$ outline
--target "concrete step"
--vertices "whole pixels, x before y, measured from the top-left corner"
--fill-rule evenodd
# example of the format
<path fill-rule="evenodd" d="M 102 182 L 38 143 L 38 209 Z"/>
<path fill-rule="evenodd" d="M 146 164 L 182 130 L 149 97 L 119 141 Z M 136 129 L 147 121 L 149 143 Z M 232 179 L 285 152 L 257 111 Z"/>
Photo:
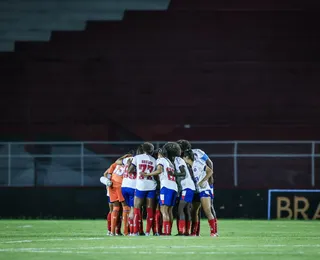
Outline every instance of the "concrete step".
<path fill-rule="evenodd" d="M 49 41 L 51 33 L 50 31 L 46 30 L 30 31 L 32 30 L 18 30 L 14 31 L 0 31 L 0 40 L 1 38 L 0 43 L 2 40 L 7 41 L 19 41 L 17 40 L 24 41 Z"/>
<path fill-rule="evenodd" d="M 0 1 L 0 10 L 7 11 L 7 12 L 15 10 L 24 11 L 32 11 L 36 10 L 40 11 L 55 10 L 99 10 L 103 9 L 108 10 L 123 10 L 127 9 L 134 10 L 166 10 L 169 4 L 169 0 L 157 0 L 153 1 L 147 0 L 136 0 L 138 1 L 126 0 L 102 1 L 103 0 L 79 1 L 70 0 L 62 1 L 54 1 L 28 0 L 24 1 L 20 0 L 14 1 Z"/>
<path fill-rule="evenodd" d="M 14 41 L 12 40 L 8 40 L 4 38 L 0 38 L 0 52 L 9 52 L 14 51 Z"/>

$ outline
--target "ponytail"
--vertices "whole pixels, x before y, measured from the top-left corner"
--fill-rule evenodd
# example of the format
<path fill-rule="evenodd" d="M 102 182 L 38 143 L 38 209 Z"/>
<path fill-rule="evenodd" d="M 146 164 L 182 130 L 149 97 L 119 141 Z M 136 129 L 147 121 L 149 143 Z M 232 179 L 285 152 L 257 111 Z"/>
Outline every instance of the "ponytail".
<path fill-rule="evenodd" d="M 184 151 L 184 157 L 187 157 L 193 161 L 194 161 L 194 154 L 192 150 L 193 149 L 188 149 Z"/>

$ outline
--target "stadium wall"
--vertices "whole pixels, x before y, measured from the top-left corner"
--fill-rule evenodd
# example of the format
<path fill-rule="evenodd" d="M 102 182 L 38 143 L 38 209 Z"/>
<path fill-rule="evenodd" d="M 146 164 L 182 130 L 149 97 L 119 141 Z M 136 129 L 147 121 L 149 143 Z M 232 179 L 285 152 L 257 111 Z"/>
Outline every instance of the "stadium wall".
<path fill-rule="evenodd" d="M 64 188 L 60 187 L 42 188 L 2 187 L 0 191 L 1 202 L 0 206 L 0 219 L 16 218 L 39 219 L 100 219 L 105 218 L 108 211 L 108 203 L 105 190 L 97 187 L 74 187 Z M 215 207 L 218 218 L 231 219 L 289 219 L 320 220 L 320 190 L 292 190 L 288 189 L 284 190 L 250 189 L 219 189 L 215 191 Z"/>
<path fill-rule="evenodd" d="M 0 214 L 0 218 L 39 218 L 44 219 L 50 218 L 64 219 L 83 218 L 95 219 L 104 218 L 108 210 L 107 198 L 104 189 L 100 188 L 55 188 L 57 187 L 49 188 L 0 188 L 0 198 L 6 198 L 1 200 Z M 268 190 L 262 190 L 220 189 L 215 192 L 216 199 L 215 205 L 217 213 L 220 218 L 236 218 L 263 219 L 267 219 L 267 208 Z"/>

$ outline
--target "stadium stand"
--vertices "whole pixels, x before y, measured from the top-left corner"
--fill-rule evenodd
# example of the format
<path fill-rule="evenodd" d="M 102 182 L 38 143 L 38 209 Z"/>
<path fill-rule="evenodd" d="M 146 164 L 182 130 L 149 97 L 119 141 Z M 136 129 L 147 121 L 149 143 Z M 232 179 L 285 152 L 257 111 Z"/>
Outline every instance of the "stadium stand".
<path fill-rule="evenodd" d="M 74 140 L 84 139 L 97 140 L 177 139 L 183 136 L 190 139 L 308 139 L 319 138 L 319 111 L 316 97 L 320 94 L 318 86 L 320 79 L 319 66 L 320 52 L 318 47 L 320 39 L 317 26 L 319 5 L 316 1 L 307 0 L 302 3 L 298 0 L 262 1 L 244 0 L 239 6 L 238 1 L 181 0 L 163 1 L 83 1 L 42 1 L 31 1 L 1 1 L 1 12 L 6 13 L 12 9 L 12 14 L 27 13 L 26 17 L 30 17 L 32 12 L 39 13 L 39 22 L 22 18 L 16 24 L 7 22 L 3 24 L 12 35 L 3 40 L 38 40 L 36 41 L 15 41 L 15 53 L 0 53 L 0 68 L 4 75 L 0 80 L 0 84 L 7 87 L 1 89 L 4 101 L 0 106 L 3 133 L 10 133 L 32 139 L 57 135 Z M 23 38 L 38 23 L 35 31 L 48 38 Z M 15 5 L 30 11 L 15 10 Z"/>

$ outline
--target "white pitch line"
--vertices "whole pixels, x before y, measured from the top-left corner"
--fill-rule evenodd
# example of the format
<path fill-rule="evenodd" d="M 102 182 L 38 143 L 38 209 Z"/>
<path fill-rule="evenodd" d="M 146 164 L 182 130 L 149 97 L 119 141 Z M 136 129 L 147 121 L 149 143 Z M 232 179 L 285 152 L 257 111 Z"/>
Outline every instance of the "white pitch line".
<path fill-rule="evenodd" d="M 286 255 L 289 253 L 285 252 L 264 252 L 260 251 L 244 252 L 233 251 L 221 252 L 194 252 L 190 251 L 182 252 L 165 252 L 161 251 L 157 252 L 149 251 L 138 251 L 134 252 L 130 252 L 130 254 L 138 254 L 136 255 L 145 254 L 152 254 L 175 255 L 195 255 L 193 254 L 202 255 Z M 67 249 L 63 250 L 56 250 L 52 249 L 48 250 L 44 250 L 33 248 L 29 250 L 25 249 L 18 249 L 12 248 L 10 249 L 0 249 L 0 252 L 9 252 L 16 253 L 14 252 L 35 253 L 59 253 L 66 254 L 64 253 L 71 254 L 126 254 L 128 253 L 124 252 L 111 252 L 113 253 L 103 251 L 101 252 L 76 251 Z M 302 251 L 298 251 L 300 252 L 295 252 L 291 254 L 298 254 L 302 255 L 306 253 Z M 320 255 L 320 252 L 315 253 Z"/>
<path fill-rule="evenodd" d="M 28 240 L 24 240 L 6 241 L 0 241 L 0 243 L 5 244 L 24 243 L 41 242 L 59 241 L 79 241 L 83 240 L 84 241 L 97 240 L 101 240 L 106 239 L 103 237 L 91 237 L 87 238 L 71 238 L 67 239 L 65 238 L 61 238 L 43 239 Z"/>

